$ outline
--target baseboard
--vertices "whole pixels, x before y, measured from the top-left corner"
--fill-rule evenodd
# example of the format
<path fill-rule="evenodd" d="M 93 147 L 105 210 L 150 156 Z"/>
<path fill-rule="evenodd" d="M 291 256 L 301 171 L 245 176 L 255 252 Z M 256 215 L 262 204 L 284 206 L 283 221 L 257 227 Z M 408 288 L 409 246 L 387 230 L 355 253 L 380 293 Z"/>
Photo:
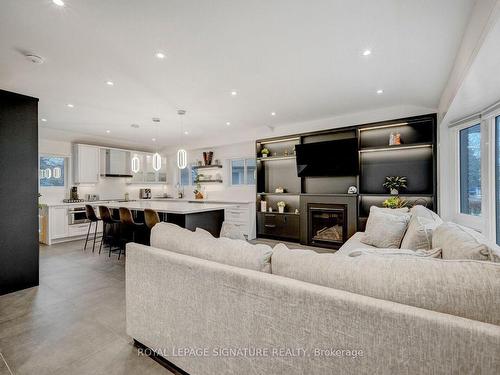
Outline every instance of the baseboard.
<path fill-rule="evenodd" d="M 150 349 L 147 351 L 152 353 L 147 355 L 148 356 L 175 375 L 188 375 L 190 374 L 186 372 L 175 365 L 163 357 L 157 354 L 151 349 L 145 345 L 138 341 L 134 339 L 134 346 L 138 348 L 145 349 Z"/>

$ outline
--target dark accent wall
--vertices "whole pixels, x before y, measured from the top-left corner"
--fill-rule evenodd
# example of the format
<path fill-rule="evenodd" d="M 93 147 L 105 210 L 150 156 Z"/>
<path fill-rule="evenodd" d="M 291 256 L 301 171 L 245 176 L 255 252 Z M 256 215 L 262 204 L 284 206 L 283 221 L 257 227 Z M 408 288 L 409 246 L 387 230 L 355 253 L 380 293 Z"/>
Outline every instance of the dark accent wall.
<path fill-rule="evenodd" d="M 39 281 L 38 215 L 38 99 L 22 95 L 0 90 L 0 242 L 0 295 L 38 285 Z"/>

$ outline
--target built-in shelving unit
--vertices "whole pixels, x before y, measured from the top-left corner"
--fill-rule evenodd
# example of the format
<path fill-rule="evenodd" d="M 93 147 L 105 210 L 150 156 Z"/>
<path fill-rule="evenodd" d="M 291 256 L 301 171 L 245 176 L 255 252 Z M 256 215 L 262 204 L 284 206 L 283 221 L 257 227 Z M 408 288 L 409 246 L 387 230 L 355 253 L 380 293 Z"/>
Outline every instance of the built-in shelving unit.
<path fill-rule="evenodd" d="M 299 241 L 299 235 L 286 226 L 299 225 L 293 221 L 278 221 L 279 217 L 294 219 L 306 213 L 295 214 L 295 209 L 301 209 L 301 195 L 341 195 L 346 193 L 349 186 L 356 186 L 358 190 L 357 200 L 358 204 L 357 216 L 358 230 L 363 230 L 370 206 L 374 205 L 381 206 L 383 201 L 392 195 L 382 186 L 386 176 L 406 176 L 408 180 L 408 188 L 401 192 L 400 196 L 411 204 L 422 204 L 435 211 L 437 190 L 436 179 L 436 114 L 422 116 L 308 133 L 297 135 L 260 140 L 256 141 L 257 171 L 257 207 L 259 211 L 261 200 L 266 200 L 268 207 L 272 206 L 274 212 L 257 212 L 258 236 Z M 321 142 L 348 138 L 356 138 L 358 142 L 359 162 L 359 172 L 358 176 L 334 177 L 308 177 L 298 178 L 294 148 L 297 144 Z M 391 133 L 400 134 L 401 145 L 388 145 Z M 286 205 L 285 214 L 279 214 L 276 209 L 278 201 L 284 201 Z M 261 152 L 264 147 L 270 151 L 269 156 L 263 158 Z M 284 188 L 286 193 L 272 193 L 277 187 Z"/>

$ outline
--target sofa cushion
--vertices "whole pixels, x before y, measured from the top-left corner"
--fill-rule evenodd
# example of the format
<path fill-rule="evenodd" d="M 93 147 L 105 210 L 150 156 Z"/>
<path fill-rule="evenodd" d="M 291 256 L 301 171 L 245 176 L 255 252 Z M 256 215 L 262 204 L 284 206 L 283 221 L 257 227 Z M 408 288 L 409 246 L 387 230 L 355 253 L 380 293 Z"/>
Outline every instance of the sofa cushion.
<path fill-rule="evenodd" d="M 438 225 L 442 224 L 443 220 L 440 218 L 438 214 L 427 208 L 422 205 L 416 205 L 411 208 L 410 213 L 414 216 L 422 217 L 433 221 Z"/>
<path fill-rule="evenodd" d="M 209 238 L 214 238 L 214 237 L 211 233 L 206 230 L 202 228 L 197 227 L 195 230 L 195 233 L 201 235 L 205 236 Z"/>
<path fill-rule="evenodd" d="M 271 272 L 271 260 L 272 248 L 264 244 L 251 244 L 245 241 L 226 238 L 220 238 L 210 237 L 205 234 L 193 232 L 170 223 L 162 222 L 154 226 L 151 232 L 151 246 L 166 250 L 238 267 L 269 273 Z"/>
<path fill-rule="evenodd" d="M 399 248 L 410 219 L 410 214 L 406 213 L 400 213 L 394 214 L 383 211 L 376 210 L 374 211 L 371 210 L 367 222 L 364 236 L 360 238 L 362 243 L 381 248 Z"/>
<path fill-rule="evenodd" d="M 374 246 L 368 245 L 361 242 L 361 238 L 364 236 L 364 232 L 357 232 L 347 240 L 339 249 L 335 254 L 347 254 L 355 250 L 362 248 L 371 248 L 376 249 L 376 247 Z"/>
<path fill-rule="evenodd" d="M 352 257 L 364 255 L 374 255 L 390 257 L 412 257 L 423 258 L 421 257 L 441 258 L 441 250 L 440 248 L 425 250 L 398 249 L 363 248 L 359 248 L 348 253 L 346 255 Z"/>
<path fill-rule="evenodd" d="M 491 250 L 487 239 L 479 233 L 473 230 L 451 222 L 447 222 L 437 227 L 433 234 L 432 239 L 433 247 L 442 247 L 442 259 L 464 259 L 487 260 L 491 260 Z"/>
<path fill-rule="evenodd" d="M 275 247 L 272 256 L 273 274 L 291 278 L 315 284 L 431 310 L 500 325 L 500 264 L 496 263 L 467 260 L 446 260 L 432 258 L 392 257 L 365 254 L 355 257 L 332 254 L 321 254 L 308 250 L 291 250 L 281 244 Z"/>

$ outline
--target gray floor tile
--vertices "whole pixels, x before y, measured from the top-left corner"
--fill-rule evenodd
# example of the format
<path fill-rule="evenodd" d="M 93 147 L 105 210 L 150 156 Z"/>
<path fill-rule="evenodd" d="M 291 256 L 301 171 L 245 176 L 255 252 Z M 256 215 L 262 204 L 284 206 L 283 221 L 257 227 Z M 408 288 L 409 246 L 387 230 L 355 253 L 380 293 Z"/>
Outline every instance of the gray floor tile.
<path fill-rule="evenodd" d="M 40 286 L 9 294 L 0 297 L 0 350 L 13 373 L 17 375 L 69 374 L 73 375 L 84 374 L 169 374 L 168 371 L 148 357 L 139 357 L 136 350 L 131 344 L 131 338 L 126 335 L 125 300 L 125 257 L 118 260 L 116 253 L 109 258 L 105 252 L 99 255 L 88 250 L 82 251 L 83 241 L 72 242 L 40 247 Z M 0 375 L 11 375 L 4 363 L 0 360 Z"/>

